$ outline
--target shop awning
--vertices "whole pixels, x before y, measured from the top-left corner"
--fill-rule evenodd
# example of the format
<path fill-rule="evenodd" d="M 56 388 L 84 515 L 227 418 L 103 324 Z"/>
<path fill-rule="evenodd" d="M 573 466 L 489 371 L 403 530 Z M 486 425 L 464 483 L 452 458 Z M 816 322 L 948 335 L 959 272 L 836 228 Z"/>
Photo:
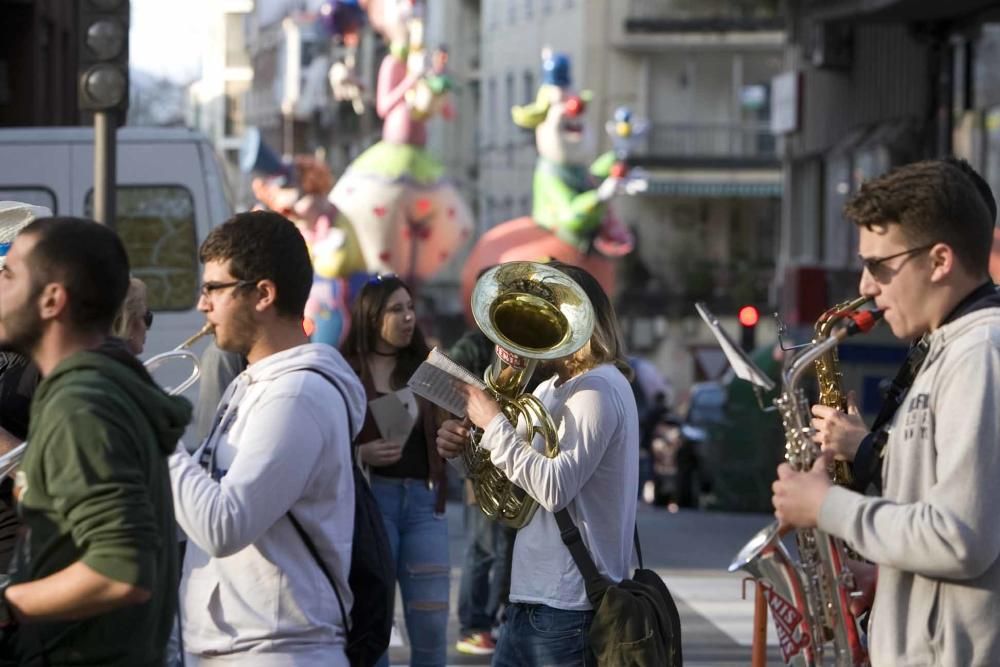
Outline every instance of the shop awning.
<path fill-rule="evenodd" d="M 729 197 L 738 198 L 770 198 L 781 197 L 783 193 L 783 183 L 781 170 L 775 169 L 758 170 L 656 170 L 650 173 L 648 188 L 640 196 L 708 197 L 715 198 Z"/>

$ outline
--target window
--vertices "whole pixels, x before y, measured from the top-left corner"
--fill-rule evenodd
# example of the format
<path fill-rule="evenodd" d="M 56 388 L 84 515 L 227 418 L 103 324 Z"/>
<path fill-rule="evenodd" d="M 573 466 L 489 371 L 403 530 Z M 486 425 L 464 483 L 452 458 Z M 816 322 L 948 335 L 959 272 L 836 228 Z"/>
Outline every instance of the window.
<path fill-rule="evenodd" d="M 56 197 L 53 191 L 45 187 L 37 186 L 26 186 L 22 187 L 0 188 L 0 201 L 14 201 L 48 208 L 54 216 L 58 214 Z"/>
<path fill-rule="evenodd" d="M 509 115 L 511 109 L 519 103 L 516 97 L 515 86 L 515 76 L 513 72 L 507 72 L 505 79 L 505 98 L 507 114 Z M 517 128 L 513 123 L 506 123 L 508 130 L 508 136 L 512 137 Z"/>
<path fill-rule="evenodd" d="M 523 81 L 524 90 L 523 95 L 524 104 L 530 104 L 535 100 L 537 93 L 535 89 L 534 76 L 533 70 L 529 69 L 524 72 Z"/>
<path fill-rule="evenodd" d="M 116 229 L 126 248 L 129 258 L 132 274 L 146 283 L 148 291 L 148 302 L 151 310 L 188 310 L 196 305 L 198 293 L 198 272 L 197 239 L 193 199 L 189 191 L 181 186 L 122 186 L 117 188 L 117 204 Z M 89 190 L 85 202 L 85 215 L 91 218 L 93 209 L 93 190 Z"/>
<path fill-rule="evenodd" d="M 497 83 L 495 78 L 491 77 L 487 82 L 486 119 L 487 127 L 486 129 L 487 145 L 492 146 L 497 139 L 496 135 L 497 119 L 498 119 L 497 110 L 500 103 L 497 97 Z"/>

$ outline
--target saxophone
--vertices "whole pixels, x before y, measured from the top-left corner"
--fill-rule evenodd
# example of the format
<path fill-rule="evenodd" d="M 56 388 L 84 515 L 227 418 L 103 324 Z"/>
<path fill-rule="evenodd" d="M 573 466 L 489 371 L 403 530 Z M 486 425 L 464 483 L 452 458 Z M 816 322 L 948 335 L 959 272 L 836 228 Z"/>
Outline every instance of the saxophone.
<path fill-rule="evenodd" d="M 819 388 L 819 404 L 835 408 L 843 412 L 847 412 L 847 402 L 841 386 L 842 374 L 840 370 L 837 349 L 833 348 L 814 362 L 815 370 Z M 844 301 L 827 310 L 816 322 L 813 344 L 828 338 L 834 326 L 846 319 L 868 301 L 869 297 L 861 296 L 852 300 Z M 831 476 L 834 483 L 843 486 L 848 486 L 853 480 L 850 465 L 844 461 L 834 461 Z"/>
<path fill-rule="evenodd" d="M 828 664 L 838 667 L 860 667 L 868 665 L 867 654 L 860 638 L 856 622 L 849 608 L 849 599 L 854 587 L 853 577 L 846 566 L 847 553 L 843 542 L 815 528 L 796 531 L 799 560 L 795 561 L 782 543 L 780 526 L 775 522 L 759 532 L 744 546 L 729 567 L 729 571 L 745 570 L 761 583 L 776 626 L 783 658 L 787 665 L 798 667 L 817 667 Z M 807 370 L 849 336 L 870 330 L 881 317 L 881 311 L 860 311 L 841 318 L 850 320 L 818 342 L 814 342 L 788 365 L 783 373 L 783 392 L 774 402 L 781 417 L 786 439 L 786 461 L 797 471 L 810 470 L 820 452 L 819 446 L 811 440 L 809 401 L 800 384 Z"/>

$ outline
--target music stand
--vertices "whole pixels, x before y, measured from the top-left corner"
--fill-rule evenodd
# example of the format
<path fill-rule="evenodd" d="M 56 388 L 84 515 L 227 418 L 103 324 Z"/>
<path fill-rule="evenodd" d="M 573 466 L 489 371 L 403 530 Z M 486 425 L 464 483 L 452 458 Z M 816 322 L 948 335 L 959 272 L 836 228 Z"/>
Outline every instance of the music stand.
<path fill-rule="evenodd" d="M 775 383 L 758 367 L 753 363 L 747 355 L 732 339 L 720 325 L 716 316 L 709 311 L 703 302 L 697 302 L 695 306 L 699 314 L 712 331 L 737 377 L 749 382 L 756 387 L 769 391 L 775 389 Z"/>

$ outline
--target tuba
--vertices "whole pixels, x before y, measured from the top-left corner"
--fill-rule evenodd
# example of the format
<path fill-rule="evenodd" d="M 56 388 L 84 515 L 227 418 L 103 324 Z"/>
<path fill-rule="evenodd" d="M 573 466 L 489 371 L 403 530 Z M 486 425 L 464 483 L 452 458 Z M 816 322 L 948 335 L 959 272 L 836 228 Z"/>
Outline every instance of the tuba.
<path fill-rule="evenodd" d="M 539 435 L 544 441 L 544 454 L 551 459 L 559 453 L 558 433 L 555 425 L 539 399 L 525 390 L 539 362 L 562 358 L 574 353 L 589 341 L 593 331 L 594 313 L 590 301 L 581 287 L 568 276 L 555 268 L 534 262 L 509 262 L 490 269 L 476 283 L 472 296 L 472 311 L 478 327 L 495 345 L 494 361 L 483 376 L 487 387 L 500 404 L 504 415 L 515 426 L 522 425 L 527 429 L 529 442 Z M 481 510 L 507 527 L 521 528 L 529 522 L 537 508 L 537 502 L 514 484 L 491 463 L 489 452 L 479 446 L 482 431 L 473 428 L 470 442 L 463 452 L 463 461 Z"/>
<path fill-rule="evenodd" d="M 756 534 L 743 548 L 729 567 L 730 573 L 743 569 L 760 582 L 766 600 L 771 609 L 785 663 L 797 667 L 818 667 L 829 663 L 838 667 L 860 667 L 868 664 L 867 653 L 860 639 L 856 621 L 849 608 L 849 600 L 854 588 L 853 578 L 846 565 L 848 555 L 843 542 L 815 528 L 799 530 L 796 534 L 799 558 L 796 563 L 782 543 L 779 525 L 775 522 Z M 809 470 L 819 454 L 819 446 L 811 440 L 810 405 L 800 383 L 808 369 L 831 352 L 848 336 L 870 330 L 883 314 L 879 311 L 861 311 L 840 317 L 849 321 L 821 340 L 813 342 L 788 365 L 783 373 L 783 391 L 774 403 L 781 417 L 786 439 L 786 461 L 797 471 Z"/>
<path fill-rule="evenodd" d="M 173 350 L 156 355 L 148 360 L 143 364 L 150 373 L 164 363 L 172 359 L 190 360 L 193 364 L 192 373 L 178 386 L 164 389 L 165 392 L 171 395 L 177 395 L 187 390 L 198 380 L 200 373 L 198 357 L 188 348 L 205 335 L 212 333 L 213 329 L 211 324 L 207 323 L 198 332 L 183 342 Z M 0 457 L 0 478 L 7 476 L 11 473 L 21 464 L 28 443 L 24 442 Z"/>

